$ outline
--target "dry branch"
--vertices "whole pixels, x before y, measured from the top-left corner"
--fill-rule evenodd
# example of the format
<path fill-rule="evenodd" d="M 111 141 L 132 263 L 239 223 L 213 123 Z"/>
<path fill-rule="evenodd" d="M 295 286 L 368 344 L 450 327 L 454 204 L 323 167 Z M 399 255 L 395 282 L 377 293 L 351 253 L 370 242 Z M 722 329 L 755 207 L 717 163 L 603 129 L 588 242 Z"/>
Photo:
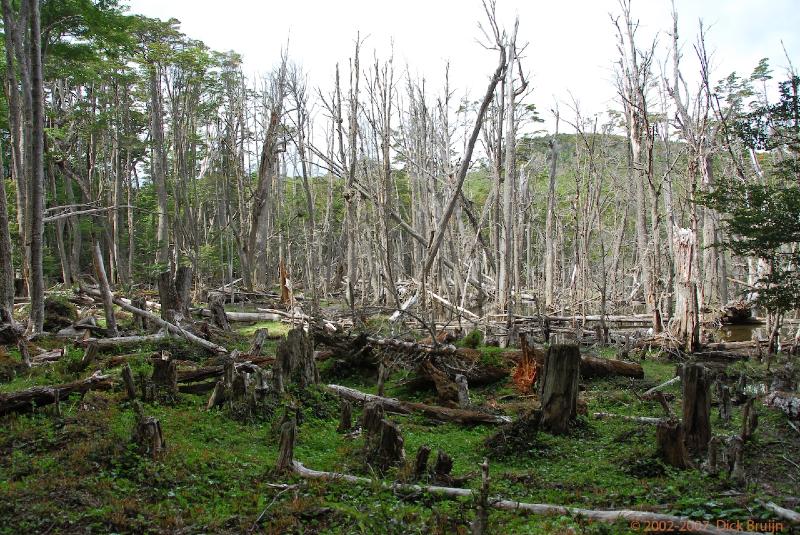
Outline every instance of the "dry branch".
<path fill-rule="evenodd" d="M 492 508 L 510 511 L 518 511 L 536 515 L 581 517 L 593 521 L 612 523 L 620 521 L 647 523 L 667 522 L 671 525 L 685 527 L 687 533 L 694 533 L 702 535 L 758 535 L 753 532 L 723 529 L 703 521 L 694 521 L 690 518 L 635 510 L 610 510 L 606 511 L 585 509 L 555 505 L 526 503 L 510 500 L 492 499 L 487 502 Z M 407 492 L 436 494 L 452 498 L 469 498 L 474 496 L 476 491 L 469 489 L 384 482 L 380 481 L 381 487 L 392 490 L 399 490 Z M 298 461 L 293 461 L 292 467 L 297 474 L 303 478 L 336 481 L 343 481 L 353 484 L 364 484 L 372 486 L 377 482 L 368 478 L 333 472 L 318 471 L 307 468 Z"/>

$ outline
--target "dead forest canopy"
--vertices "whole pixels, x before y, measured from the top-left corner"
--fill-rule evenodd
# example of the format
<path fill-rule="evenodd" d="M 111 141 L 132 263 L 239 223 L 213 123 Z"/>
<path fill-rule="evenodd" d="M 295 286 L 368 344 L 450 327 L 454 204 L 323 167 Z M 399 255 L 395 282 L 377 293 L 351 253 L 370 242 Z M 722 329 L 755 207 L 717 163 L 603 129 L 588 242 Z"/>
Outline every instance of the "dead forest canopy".
<path fill-rule="evenodd" d="M 611 533 L 679 530 L 708 534 L 797 529 L 800 439 L 797 353 L 800 348 L 800 218 L 800 77 L 793 67 L 777 72 L 765 58 L 749 73 L 716 73 L 708 51 L 714 32 L 687 31 L 676 10 L 656 42 L 641 37 L 631 0 L 621 0 L 607 25 L 618 41 L 612 65 L 617 102 L 601 116 L 566 103 L 545 113 L 534 105 L 524 19 L 503 27 L 492 0 L 485 1 L 476 52 L 496 59 L 481 88 L 433 87 L 372 50 L 359 33 L 327 84 L 315 88 L 288 46 L 270 73 L 246 77 L 239 54 L 216 51 L 181 31 L 179 23 L 132 14 L 113 0 L 2 0 L 3 89 L 0 106 L 0 514 L 0 532 L 257 532 Z"/>

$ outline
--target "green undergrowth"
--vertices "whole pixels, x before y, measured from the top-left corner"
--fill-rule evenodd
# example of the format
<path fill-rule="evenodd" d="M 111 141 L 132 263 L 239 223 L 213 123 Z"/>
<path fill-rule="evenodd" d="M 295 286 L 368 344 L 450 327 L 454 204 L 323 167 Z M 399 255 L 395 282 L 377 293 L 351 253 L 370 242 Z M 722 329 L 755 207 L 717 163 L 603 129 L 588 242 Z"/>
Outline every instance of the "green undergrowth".
<path fill-rule="evenodd" d="M 300 416 L 294 457 L 310 468 L 374 476 L 363 462 L 363 438 L 338 433 L 339 400 L 319 389 L 294 393 L 262 418 L 244 424 L 231 418 L 224 409 L 205 410 L 207 395 L 181 394 L 174 405 L 144 404 L 144 413 L 160 420 L 167 446 L 165 454 L 157 460 L 141 457 L 129 444 L 135 413 L 120 388 L 107 392 L 95 392 L 63 400 L 60 418 L 48 407 L 30 413 L 0 417 L 0 534 L 25 533 L 428 533 L 467 533 L 475 512 L 473 499 L 445 499 L 425 493 L 385 489 L 376 484 L 306 481 L 291 474 L 274 474 L 278 448 L 277 423 L 288 409 Z M 591 509 L 638 509 L 691 516 L 695 520 L 774 518 L 755 504 L 758 497 L 779 502 L 796 491 L 799 472 L 790 461 L 800 456 L 800 436 L 791 429 L 782 414 L 761 408 L 759 432 L 745 450 L 749 483 L 739 488 L 723 478 L 705 476 L 699 469 L 673 470 L 655 459 L 655 427 L 618 419 L 596 420 L 589 415 L 598 411 L 629 415 L 662 416 L 663 410 L 657 402 L 641 401 L 635 394 L 675 376 L 675 363 L 646 357 L 642 362 L 645 379 L 612 378 L 582 381 L 589 416 L 582 416 L 568 435 L 558 437 L 540 432 L 528 448 L 490 459 L 491 494 L 526 502 L 558 504 Z M 477 489 L 479 465 L 490 454 L 484 443 L 497 427 L 442 423 L 414 414 L 388 416 L 400 425 L 409 462 L 421 444 L 452 455 L 455 475 L 477 474 L 466 485 Z M 491 533 L 572 533 L 603 534 L 634 533 L 625 521 L 613 525 L 589 524 L 574 516 L 540 517 L 511 512 L 491 511 Z M 66 382 L 90 375 L 93 369 L 76 374 L 60 362 L 0 382 L 0 392 L 9 392 L 33 385 Z M 472 401 L 509 412 L 533 399 L 518 396 L 511 384 L 504 382 L 472 390 Z M 386 385 L 386 395 L 432 403 L 436 400 L 432 390 L 413 391 L 407 386 L 408 372 L 395 371 Z M 135 374 L 150 374 L 149 348 L 140 348 L 127 359 Z M 367 374 L 336 381 L 375 394 L 375 378 Z M 714 410 L 714 433 L 731 434 L 740 428 L 741 407 L 735 407 L 733 421 L 723 426 Z M 238 330 L 246 336 L 262 326 L 277 334 L 285 324 L 267 322 Z M 501 349 L 480 348 L 488 364 L 503 360 Z M 680 386 L 675 384 L 665 391 L 676 395 L 671 407 L 680 415 Z M 408 471 L 394 470 L 382 477 L 385 481 L 406 477 Z M 0 367 L 19 358 L 12 350 L 0 357 Z M 83 349 L 70 347 L 67 361 L 80 357 Z M 362 409 L 354 406 L 354 421 Z M 118 375 L 119 367 L 106 372 Z"/>

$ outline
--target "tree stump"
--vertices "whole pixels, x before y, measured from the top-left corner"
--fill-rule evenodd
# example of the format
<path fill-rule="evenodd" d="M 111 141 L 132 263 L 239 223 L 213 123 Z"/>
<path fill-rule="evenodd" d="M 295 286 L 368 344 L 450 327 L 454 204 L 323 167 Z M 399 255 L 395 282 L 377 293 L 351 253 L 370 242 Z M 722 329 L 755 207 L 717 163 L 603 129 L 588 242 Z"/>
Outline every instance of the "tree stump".
<path fill-rule="evenodd" d="M 264 344 L 265 344 L 269 336 L 268 329 L 264 328 L 256 329 L 249 351 L 249 355 L 254 356 L 260 356 L 262 353 Z"/>
<path fill-rule="evenodd" d="M 426 445 L 421 445 L 418 450 L 415 458 L 414 471 L 414 480 L 417 481 L 421 480 L 427 472 L 427 467 L 429 456 L 431 452 L 431 448 Z"/>
<path fill-rule="evenodd" d="M 337 431 L 341 433 L 347 432 L 352 429 L 352 406 L 350 402 L 346 400 L 342 399 L 341 403 L 340 422 Z"/>
<path fill-rule="evenodd" d="M 742 415 L 742 428 L 741 437 L 743 442 L 749 441 L 753 436 L 758 424 L 758 416 L 756 408 L 754 405 L 755 398 L 750 397 L 744 405 Z"/>
<path fill-rule="evenodd" d="M 447 406 L 452 406 L 457 405 L 458 399 L 458 387 L 449 377 L 446 373 L 442 371 L 435 366 L 429 360 L 425 360 L 419 368 L 420 375 L 428 379 L 434 383 L 437 394 L 437 399 L 440 404 Z"/>
<path fill-rule="evenodd" d="M 281 472 L 293 469 L 293 452 L 296 436 L 296 420 L 293 418 L 288 418 L 281 426 L 279 452 L 276 465 L 276 472 Z"/>
<path fill-rule="evenodd" d="M 485 458 L 481 465 L 482 483 L 478 495 L 476 516 L 471 525 L 471 535 L 484 535 L 488 532 L 489 509 L 490 509 L 489 496 L 490 481 L 488 459 Z"/>
<path fill-rule="evenodd" d="M 136 388 L 135 383 L 130 365 L 126 363 L 123 369 L 121 374 L 126 390 L 128 400 L 135 400 L 136 396 Z"/>
<path fill-rule="evenodd" d="M 730 421 L 732 408 L 731 401 L 731 391 L 729 386 L 718 383 L 717 394 L 718 400 L 719 416 L 722 421 L 726 423 Z"/>
<path fill-rule="evenodd" d="M 169 270 L 164 272 L 159 275 L 158 282 L 159 293 L 161 305 L 161 318 L 172 323 L 178 324 L 185 318 L 189 318 L 189 307 L 191 302 L 190 295 L 192 276 L 192 269 L 187 266 L 179 266 L 176 271 L 174 278 Z"/>
<path fill-rule="evenodd" d="M 152 383 L 158 387 L 162 387 L 170 393 L 175 394 L 178 392 L 177 385 L 177 366 L 175 361 L 171 358 L 171 354 L 167 351 L 163 351 L 159 354 L 154 355 L 151 359 L 153 367 L 153 371 L 151 379 Z"/>
<path fill-rule="evenodd" d="M 99 352 L 99 347 L 97 343 L 91 342 L 86 348 L 81 360 L 75 367 L 75 371 L 82 371 L 89 367 L 96 359 Z"/>
<path fill-rule="evenodd" d="M 211 321 L 213 325 L 227 332 L 231 330 L 224 307 L 226 298 L 224 293 L 218 292 L 210 292 L 208 295 L 208 302 L 211 315 Z"/>
<path fill-rule="evenodd" d="M 455 375 L 455 382 L 458 388 L 458 402 L 459 408 L 467 408 L 471 405 L 469 391 L 468 382 L 465 376 L 460 374 Z"/>
<path fill-rule="evenodd" d="M 442 450 L 437 450 L 437 456 L 432 469 L 432 479 L 434 485 L 452 486 L 453 480 L 451 473 L 453 465 L 453 460 L 447 453 Z"/>
<path fill-rule="evenodd" d="M 149 455 L 152 458 L 156 458 L 162 453 L 166 446 L 159 420 L 155 418 L 144 416 L 142 406 L 137 400 L 134 404 L 134 408 L 137 418 L 132 435 L 132 442 L 136 444 L 141 454 Z"/>
<path fill-rule="evenodd" d="M 377 449 L 374 454 L 374 457 L 380 470 L 385 472 L 389 468 L 403 463 L 405 459 L 404 442 L 398 425 L 391 421 L 384 419 L 381 422 L 380 440 Z"/>
<path fill-rule="evenodd" d="M 709 443 L 708 454 L 707 460 L 704 467 L 706 472 L 710 475 L 718 475 L 721 462 L 722 448 L 722 440 L 717 436 L 713 436 Z"/>
<path fill-rule="evenodd" d="M 746 478 L 744 468 L 743 456 L 744 452 L 744 443 L 741 437 L 735 435 L 730 438 L 729 442 L 727 454 L 730 476 L 733 481 L 739 484 L 744 483 Z"/>
<path fill-rule="evenodd" d="M 696 455 L 705 454 L 711 437 L 710 406 L 710 389 L 712 381 L 711 375 L 705 367 L 699 364 L 694 363 L 685 365 L 682 372 L 683 400 L 683 424 L 687 448 L 691 453 Z"/>
<path fill-rule="evenodd" d="M 365 437 L 371 437 L 376 435 L 380 432 L 381 422 L 384 417 L 384 412 L 383 407 L 380 403 L 374 402 L 369 402 L 365 404 L 362 415 L 362 427 Z"/>
<path fill-rule="evenodd" d="M 289 331 L 286 339 L 279 343 L 276 352 L 276 358 L 274 366 L 274 374 L 280 374 L 285 387 L 287 381 L 291 383 L 297 383 L 302 389 L 319 382 L 319 377 L 314 358 L 313 343 L 302 328 L 298 327 Z"/>
<path fill-rule="evenodd" d="M 548 350 L 544 364 L 543 374 L 540 384 L 540 394 L 542 415 L 540 424 L 545 429 L 554 434 L 563 434 L 567 432 L 569 423 L 577 415 L 577 401 L 579 374 L 581 359 L 578 345 L 553 345 Z"/>
<path fill-rule="evenodd" d="M 656 429 L 657 454 L 666 464 L 681 469 L 690 467 L 689 455 L 685 445 L 685 438 L 682 423 L 676 419 L 663 419 L 658 422 Z"/>
<path fill-rule="evenodd" d="M 149 324 L 147 319 L 143 316 L 138 314 L 133 314 L 133 322 L 134 328 L 145 331 L 149 329 Z M 136 308 L 142 310 L 147 310 L 146 299 L 144 296 L 134 296 L 131 300 L 131 305 Z"/>
<path fill-rule="evenodd" d="M 385 384 L 386 379 L 388 379 L 390 373 L 390 369 L 382 360 L 379 364 L 378 368 L 377 377 L 377 395 L 382 397 L 384 396 Z"/>

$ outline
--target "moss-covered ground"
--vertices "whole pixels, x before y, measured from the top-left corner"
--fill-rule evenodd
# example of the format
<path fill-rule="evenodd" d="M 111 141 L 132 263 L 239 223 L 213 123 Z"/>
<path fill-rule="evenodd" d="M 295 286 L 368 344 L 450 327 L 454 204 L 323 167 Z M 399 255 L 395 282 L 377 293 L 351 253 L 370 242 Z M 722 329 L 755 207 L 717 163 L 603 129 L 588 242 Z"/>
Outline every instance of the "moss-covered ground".
<path fill-rule="evenodd" d="M 280 409 L 252 424 L 235 421 L 223 410 L 205 411 L 206 396 L 182 394 L 174 405 L 145 404 L 145 413 L 160 419 L 168 448 L 157 461 L 138 455 L 129 442 L 135 415 L 121 388 L 107 392 L 94 392 L 64 400 L 58 417 L 48 407 L 0 419 L 0 533 L 436 533 L 467 533 L 475 511 L 474 502 L 382 490 L 378 486 L 301 480 L 291 474 L 273 474 L 278 448 L 273 422 L 282 415 Z M 491 494 L 527 502 L 561 504 L 593 509 L 629 508 L 684 515 L 699 521 L 775 519 L 756 503 L 762 497 L 781 503 L 798 492 L 800 436 L 780 413 L 761 407 L 759 431 L 746 448 L 748 483 L 739 487 L 722 477 L 706 476 L 700 469 L 674 470 L 655 460 L 655 428 L 619 419 L 597 420 L 582 415 L 569 436 L 556 437 L 540 433 L 528 449 L 490 460 Z M 361 459 L 362 440 L 337 433 L 338 401 L 320 390 L 297 398 L 303 412 L 294 456 L 310 468 L 368 475 Z M 437 423 L 416 415 L 390 417 L 401 425 L 408 459 L 421 444 L 444 450 L 453 457 L 456 476 L 475 471 L 488 452 L 483 442 L 496 429 Z M 640 401 L 634 394 L 674 376 L 675 363 L 649 358 L 642 361 L 646 378 L 639 380 L 616 378 L 583 382 L 589 414 L 600 411 L 631 415 L 661 416 L 662 408 L 655 402 Z M 508 512 L 491 511 L 491 533 L 634 533 L 624 521 L 614 525 L 590 524 L 577 517 L 540 517 Z M 70 363 L 80 358 L 83 349 L 70 347 L 63 361 L 29 371 L 20 366 L 19 355 L 14 351 L 0 353 L 0 393 L 78 379 L 93 372 L 72 373 Z M 473 401 L 516 413 L 531 399 L 518 396 L 509 382 L 472 390 Z M 402 387 L 403 372 L 397 372 L 388 383 L 387 395 L 433 402 L 433 392 L 411 392 Z M 148 357 L 155 347 L 141 347 L 127 357 L 135 373 L 149 373 Z M 181 342 L 170 342 L 170 350 L 182 360 L 202 361 L 208 356 Z M 337 381 L 370 392 L 376 391 L 373 376 L 352 376 Z M 739 427 L 740 408 L 735 408 L 733 422 L 724 426 L 714 412 L 714 432 L 731 435 Z M 266 326 L 273 332 L 285 332 L 284 324 L 255 325 L 242 330 L 241 347 L 256 328 Z M 761 365 L 744 363 L 737 366 L 757 375 Z M 486 360 L 502 359 L 497 349 L 485 349 Z M 679 399 L 679 386 L 669 389 Z"/>

